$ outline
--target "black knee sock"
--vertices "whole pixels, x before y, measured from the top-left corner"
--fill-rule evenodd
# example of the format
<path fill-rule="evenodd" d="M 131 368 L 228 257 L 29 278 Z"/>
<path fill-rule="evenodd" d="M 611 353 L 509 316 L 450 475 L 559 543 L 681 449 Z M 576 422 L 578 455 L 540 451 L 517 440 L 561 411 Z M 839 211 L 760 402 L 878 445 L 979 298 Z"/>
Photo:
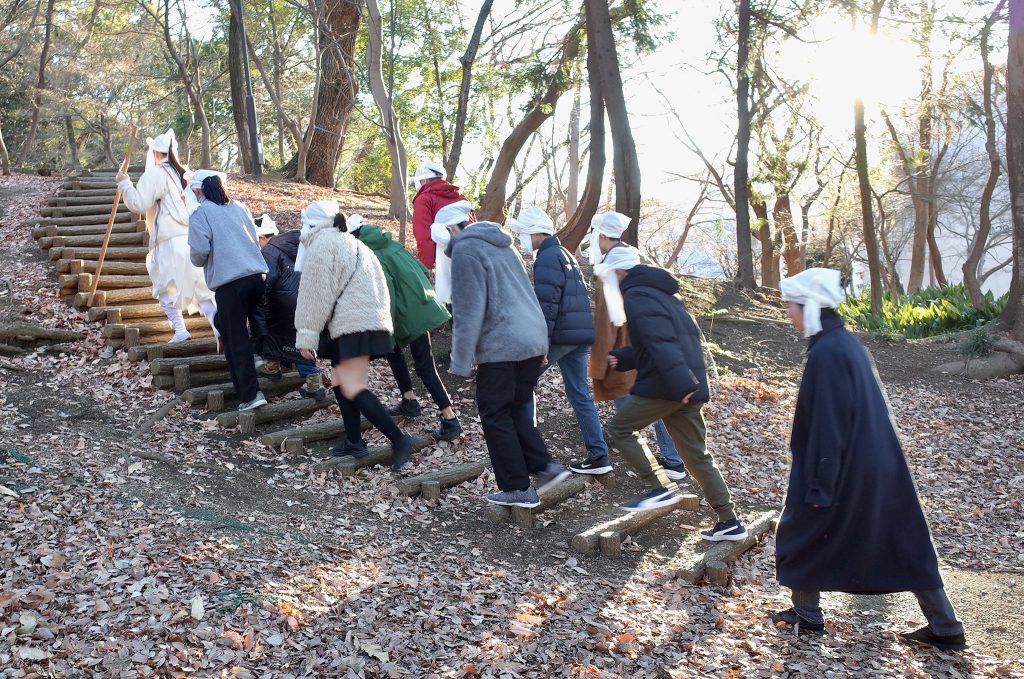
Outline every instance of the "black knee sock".
<path fill-rule="evenodd" d="M 342 393 L 340 387 L 333 387 L 333 391 L 340 410 L 346 433 L 346 439 L 353 443 L 357 443 L 361 441 L 361 422 L 359 410 L 353 401 L 345 398 Z"/>
<path fill-rule="evenodd" d="M 393 443 L 402 437 L 402 432 L 389 415 L 377 397 L 369 389 L 363 389 L 352 401 L 366 418 Z"/>

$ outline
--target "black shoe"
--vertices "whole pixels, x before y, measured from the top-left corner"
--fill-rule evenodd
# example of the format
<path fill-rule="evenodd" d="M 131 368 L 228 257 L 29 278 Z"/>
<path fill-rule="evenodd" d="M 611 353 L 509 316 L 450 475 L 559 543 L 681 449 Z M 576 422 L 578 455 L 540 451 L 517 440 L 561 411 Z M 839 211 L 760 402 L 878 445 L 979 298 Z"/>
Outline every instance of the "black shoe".
<path fill-rule="evenodd" d="M 796 613 L 795 608 L 791 608 L 780 611 L 772 611 L 768 613 L 768 617 L 776 624 L 781 622 L 795 629 L 798 634 L 802 631 L 811 634 L 819 635 L 824 633 L 824 624 L 807 622 Z"/>
<path fill-rule="evenodd" d="M 676 493 L 674 489 L 669 488 L 655 487 L 647 490 L 642 494 L 623 504 L 622 507 L 625 511 L 632 512 L 646 511 L 672 505 L 679 502 L 680 498 Z"/>
<path fill-rule="evenodd" d="M 357 459 L 366 458 L 369 454 L 368 447 L 364 440 L 360 439 L 359 443 L 351 442 L 346 439 L 341 443 L 331 448 L 329 454 L 333 457 L 339 457 L 350 456 Z"/>
<path fill-rule="evenodd" d="M 602 475 L 611 472 L 613 468 L 610 464 L 608 456 L 604 456 L 596 458 L 592 457 L 580 462 L 570 464 L 569 468 L 573 473 L 592 475 Z"/>
<path fill-rule="evenodd" d="M 399 404 L 388 407 L 387 412 L 392 418 L 397 417 L 414 418 L 419 417 L 422 413 L 422 409 L 417 399 L 404 399 L 403 397 Z"/>
<path fill-rule="evenodd" d="M 409 463 L 413 452 L 413 448 L 416 441 L 415 437 L 409 435 L 405 435 L 392 445 L 393 456 L 392 467 L 393 472 L 398 472 Z"/>
<path fill-rule="evenodd" d="M 953 635 L 937 635 L 933 633 L 928 625 L 917 630 L 899 634 L 900 639 L 905 643 L 911 645 L 918 645 L 931 646 L 943 651 L 961 651 L 966 649 L 967 645 L 964 633 Z"/>
<path fill-rule="evenodd" d="M 684 463 L 673 465 L 666 463 L 662 463 L 662 467 L 667 477 L 672 481 L 676 481 L 685 479 L 687 475 Z"/>
<path fill-rule="evenodd" d="M 440 419 L 440 425 L 431 432 L 433 438 L 438 441 L 451 441 L 462 435 L 463 429 L 457 417 L 450 419 L 444 418 L 443 415 Z"/>

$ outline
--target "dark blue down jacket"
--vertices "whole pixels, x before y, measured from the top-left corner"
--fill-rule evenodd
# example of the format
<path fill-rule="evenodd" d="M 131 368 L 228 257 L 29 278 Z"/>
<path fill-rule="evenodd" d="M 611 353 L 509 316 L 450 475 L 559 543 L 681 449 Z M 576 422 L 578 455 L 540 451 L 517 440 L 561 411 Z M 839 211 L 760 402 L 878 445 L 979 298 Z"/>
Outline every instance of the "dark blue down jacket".
<path fill-rule="evenodd" d="M 550 345 L 593 345 L 595 338 L 593 320 L 587 289 L 579 265 L 575 259 L 560 243 L 558 238 L 554 234 L 543 241 L 537 252 L 534 270 L 534 288 L 547 324 Z"/>

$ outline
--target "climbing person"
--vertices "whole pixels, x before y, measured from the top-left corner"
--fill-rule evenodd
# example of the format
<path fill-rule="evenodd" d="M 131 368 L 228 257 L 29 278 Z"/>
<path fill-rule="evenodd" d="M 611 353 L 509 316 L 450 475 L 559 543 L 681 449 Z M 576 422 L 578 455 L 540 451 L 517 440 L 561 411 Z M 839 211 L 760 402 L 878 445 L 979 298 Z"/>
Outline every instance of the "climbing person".
<path fill-rule="evenodd" d="M 417 247 L 417 258 L 429 270 L 433 270 L 435 266 L 436 243 L 431 239 L 430 229 L 439 210 L 453 203 L 466 200 L 459 188 L 447 181 L 445 169 L 438 163 L 427 161 L 418 167 L 411 181 L 415 184 L 416 192 L 412 200 L 413 214 L 413 232 Z M 474 215 L 470 221 L 475 221 Z"/>
<path fill-rule="evenodd" d="M 578 262 L 561 244 L 555 233 L 553 222 L 544 211 L 536 207 L 528 207 L 515 218 L 509 218 L 509 225 L 519 236 L 520 245 L 526 254 L 536 252 L 534 264 L 534 289 L 547 325 L 549 345 L 545 370 L 556 363 L 561 371 L 565 394 L 573 409 L 590 461 L 603 461 L 603 465 L 590 463 L 588 469 L 607 466 L 608 452 L 596 406 L 590 391 L 588 369 L 590 349 L 594 339 L 594 328 L 587 288 Z"/>
<path fill-rule="evenodd" d="M 601 280 L 610 321 L 617 326 L 628 322 L 632 345 L 609 351 L 608 364 L 617 371 L 637 370 L 637 377 L 626 400 L 618 409 L 608 426 L 609 443 L 637 473 L 647 490 L 622 506 L 628 511 L 645 511 L 678 502 L 678 489 L 663 471 L 638 433 L 658 419 L 663 420 L 689 471 L 718 517 L 716 526 L 700 533 L 703 539 L 711 541 L 738 541 L 747 537 L 747 531 L 736 514 L 729 489 L 714 459 L 706 450 L 706 427 L 701 410 L 710 397 L 699 328 L 680 297 L 678 281 L 667 270 L 641 264 L 638 250 L 628 246 L 619 246 L 610 250 L 595 272 Z"/>
<path fill-rule="evenodd" d="M 417 373 L 440 412 L 438 426 L 431 432 L 435 439 L 449 441 L 459 437 L 463 431 L 455 412 L 449 395 L 439 376 L 432 352 L 430 332 L 450 320 L 449 312 L 437 301 L 426 268 L 417 259 L 380 227 L 368 224 L 361 215 L 355 214 L 348 218 L 348 231 L 367 246 L 377 258 L 384 272 L 390 296 L 395 345 L 386 357 L 401 394 L 401 402 L 387 410 L 392 417 L 416 418 L 422 414 L 422 408 L 416 396 L 403 349 L 408 346 Z"/>
<path fill-rule="evenodd" d="M 548 348 L 547 325 L 521 258 L 512 246 L 512 238 L 494 222 L 478 222 L 471 225 L 466 221 L 447 226 L 452 238 L 446 249 L 451 261 L 453 331 L 450 372 L 468 378 L 476 364 L 476 399 L 482 427 L 499 491 L 484 497 L 490 504 L 536 508 L 540 503 L 538 492 L 554 487 L 570 476 L 570 472 L 553 460 L 536 425 L 531 404 Z M 532 486 L 530 474 L 537 478 Z"/>
<path fill-rule="evenodd" d="M 125 204 L 132 212 L 144 215 L 149 239 L 146 268 L 152 282 L 152 295 L 157 299 L 173 330 L 171 344 L 191 339 L 182 314 L 198 312 L 206 318 L 216 334 L 214 323 L 216 310 L 214 294 L 205 283 L 203 272 L 190 262 L 188 242 L 189 210 L 188 203 L 194 203 L 188 190 L 187 170 L 176 158 L 176 142 L 173 128 L 154 138 L 147 138 L 148 147 L 146 169 L 135 187 L 127 173 L 117 172 L 116 181 Z"/>
<path fill-rule="evenodd" d="M 614 370 L 608 363 L 607 358 L 611 350 L 629 346 L 630 340 L 627 324 L 617 326 L 609 321 L 602 285 L 596 289 L 594 320 L 595 338 L 589 359 L 589 371 L 593 384 L 593 396 L 596 401 L 612 401 L 616 409 L 622 405 L 636 379 L 636 373 L 632 371 L 623 372 Z M 616 212 L 604 212 L 593 217 L 589 238 L 588 256 L 592 266 L 600 263 L 614 247 L 629 247 L 620 240 L 630 221 L 627 216 Z M 680 480 L 686 477 L 685 466 L 663 421 L 659 419 L 654 424 L 654 432 L 660 455 L 658 460 L 668 478 L 672 480 Z M 591 454 L 587 459 L 571 464 L 570 469 L 576 473 L 598 475 L 612 472 L 612 467 L 607 456 L 603 458 L 595 457 Z"/>
<path fill-rule="evenodd" d="M 913 592 L 928 623 L 923 628 L 899 635 L 904 642 L 952 651 L 966 649 L 964 628 L 946 594 L 930 534 L 885 395 L 869 355 L 835 310 L 845 299 L 838 271 L 813 267 L 779 283 L 792 325 L 808 339 L 807 359 L 797 398 L 790 444 L 792 463 L 784 508 L 777 528 L 776 555 L 778 583 L 791 589 L 793 607 L 769 614 L 772 620 L 796 627 L 800 631 L 820 634 L 825 629 L 819 592 L 878 594 L 908 591 Z"/>
<path fill-rule="evenodd" d="M 322 200 L 311 203 L 302 213 L 301 248 L 296 258 L 301 275 L 295 315 L 296 345 L 304 359 L 315 361 L 322 331 L 328 331 L 323 353 L 332 363 L 332 384 L 345 427 L 346 441 L 333 454 L 360 458 L 368 455 L 367 446 L 361 435 L 360 413 L 390 440 L 393 454 L 392 466 L 395 471 L 402 469 L 411 459 L 415 439 L 403 433 L 368 386 L 368 370 L 371 357 L 388 354 L 394 346 L 391 304 L 386 278 L 379 262 L 370 249 L 347 232 L 347 221 L 334 200 Z"/>
<path fill-rule="evenodd" d="M 282 364 L 292 364 L 305 382 L 299 389 L 300 397 L 321 400 L 328 397 L 320 370 L 314 362 L 304 359 L 295 347 L 295 334 L 294 317 L 301 273 L 295 270 L 295 260 L 298 252 L 300 231 L 292 230 L 282 234 L 270 215 L 265 214 L 254 219 L 261 249 L 268 268 L 260 311 L 259 336 L 254 338 L 257 373 L 275 382 L 283 378 Z"/>
<path fill-rule="evenodd" d="M 438 248 L 436 252 L 433 283 L 436 297 L 441 304 L 450 305 L 452 301 L 451 286 L 451 260 L 446 250 L 451 241 L 451 234 L 448 227 L 463 224 L 469 225 L 475 221 L 475 214 L 471 203 L 465 199 L 448 205 L 438 210 L 430 227 L 430 237 L 432 241 Z"/>
<path fill-rule="evenodd" d="M 196 196 L 200 205 L 189 218 L 188 243 L 192 264 L 203 267 L 207 286 L 216 293 L 217 311 L 214 319 L 224 351 L 233 385 L 240 402 L 239 411 L 251 410 L 267 404 L 266 398 L 260 389 L 252 352 L 252 340 L 249 328 L 257 325 L 267 266 L 260 250 L 255 224 L 247 207 L 230 199 L 225 186 L 225 175 L 200 169 L 192 180 L 200 185 Z"/>

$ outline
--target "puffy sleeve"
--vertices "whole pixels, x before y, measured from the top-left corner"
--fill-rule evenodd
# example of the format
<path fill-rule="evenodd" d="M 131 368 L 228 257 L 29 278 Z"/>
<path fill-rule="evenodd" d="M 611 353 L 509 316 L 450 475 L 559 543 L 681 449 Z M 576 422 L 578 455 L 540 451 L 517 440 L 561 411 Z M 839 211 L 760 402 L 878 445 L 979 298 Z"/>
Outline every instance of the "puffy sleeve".
<path fill-rule="evenodd" d="M 829 507 L 834 504 L 839 477 L 850 439 L 856 397 L 848 361 L 838 352 L 818 353 L 811 351 L 800 388 L 800 398 L 805 404 L 804 416 L 807 435 L 802 444 L 803 450 L 794 450 L 794 456 L 800 454 L 806 461 L 805 468 L 807 492 L 803 502 L 812 506 Z"/>
<path fill-rule="evenodd" d="M 118 186 L 125 204 L 132 212 L 139 214 L 147 214 L 167 192 L 167 185 L 166 176 L 161 168 L 155 167 L 146 171 L 140 178 L 137 186 L 133 186 L 130 179 L 123 180 Z"/>
<path fill-rule="evenodd" d="M 329 322 L 338 299 L 341 295 L 343 282 L 347 280 L 354 264 L 354 253 L 338 253 L 333 244 L 320 242 L 317 246 L 307 248 L 297 299 L 294 324 L 297 332 L 295 345 L 297 349 L 307 349 L 314 350 L 318 347 L 320 334 Z"/>

